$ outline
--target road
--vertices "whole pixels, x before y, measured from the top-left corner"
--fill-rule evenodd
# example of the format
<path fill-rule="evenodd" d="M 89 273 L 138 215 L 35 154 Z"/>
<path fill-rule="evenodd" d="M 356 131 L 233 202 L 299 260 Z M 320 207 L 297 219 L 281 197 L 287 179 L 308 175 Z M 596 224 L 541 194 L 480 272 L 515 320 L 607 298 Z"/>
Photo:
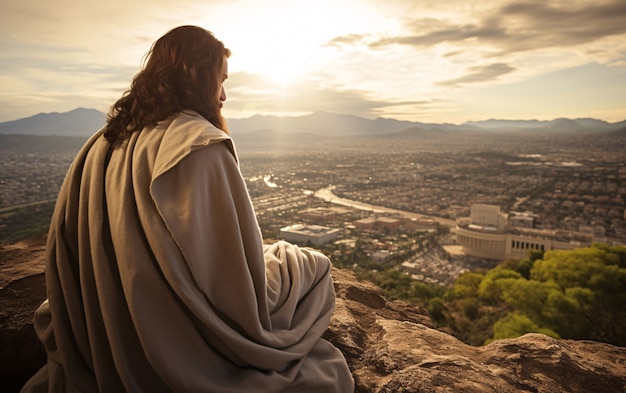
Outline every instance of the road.
<path fill-rule="evenodd" d="M 355 208 L 360 210 L 369 211 L 373 213 L 388 213 L 398 215 L 410 219 L 431 219 L 439 223 L 444 226 L 452 228 L 456 228 L 456 220 L 448 219 L 434 216 L 430 216 L 386 207 L 373 205 L 361 202 L 338 197 L 332 192 L 336 186 L 330 186 L 319 190 L 314 193 L 314 196 L 328 202 L 344 206 Z"/>

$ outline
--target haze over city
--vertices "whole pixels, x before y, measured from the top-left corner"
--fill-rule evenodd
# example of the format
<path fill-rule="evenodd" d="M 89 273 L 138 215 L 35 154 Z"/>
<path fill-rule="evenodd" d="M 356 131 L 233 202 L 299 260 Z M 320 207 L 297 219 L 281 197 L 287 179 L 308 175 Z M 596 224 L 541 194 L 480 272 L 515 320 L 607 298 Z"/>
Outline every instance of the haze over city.
<path fill-rule="evenodd" d="M 65 112 L 80 106 L 105 111 L 125 91 L 153 41 L 174 26 L 193 23 L 209 29 L 232 50 L 224 113 L 227 118 L 245 118 L 255 114 L 296 116 L 317 111 L 344 113 L 368 118 L 383 117 L 423 122 L 458 123 L 496 118 L 549 120 L 561 117 L 592 117 L 614 123 L 626 119 L 626 7 L 624 0 L 532 1 L 403 0 L 335 1 L 179 1 L 174 4 L 162 0 L 125 2 L 117 0 L 105 2 L 86 1 L 78 4 L 66 0 L 20 2 L 12 0 L 3 3 L 0 19 L 0 40 L 3 48 L 0 58 L 0 123 L 44 112 Z"/>

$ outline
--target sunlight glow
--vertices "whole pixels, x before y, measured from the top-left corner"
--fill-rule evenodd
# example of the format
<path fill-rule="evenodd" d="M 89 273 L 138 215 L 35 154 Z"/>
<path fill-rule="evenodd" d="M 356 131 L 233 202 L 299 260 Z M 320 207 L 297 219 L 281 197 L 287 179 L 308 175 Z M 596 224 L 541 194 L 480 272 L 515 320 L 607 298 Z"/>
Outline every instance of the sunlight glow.
<path fill-rule="evenodd" d="M 362 20 L 377 20 L 372 18 L 374 11 L 369 7 L 363 6 L 355 8 L 352 0 L 339 3 L 326 0 L 319 0 L 314 2 L 275 1 L 270 3 L 259 3 L 259 6 L 249 6 L 245 13 L 236 15 L 239 22 L 239 27 L 224 26 L 224 31 L 220 32 L 220 36 L 233 53 L 229 63 L 231 72 L 243 71 L 253 74 L 258 74 L 278 84 L 288 84 L 324 67 L 332 67 L 332 51 L 326 45 L 334 38 L 362 28 Z"/>
<path fill-rule="evenodd" d="M 293 80 L 306 74 L 311 71 L 311 59 L 313 56 L 309 48 L 302 42 L 302 38 L 297 34 L 292 34 L 281 31 L 265 31 L 266 38 L 261 40 L 267 42 L 267 45 L 260 45 L 245 49 L 240 56 L 237 52 L 232 60 L 232 64 L 238 64 L 241 68 L 246 70 L 251 73 L 260 74 L 273 82 L 284 83 L 288 83 Z"/>

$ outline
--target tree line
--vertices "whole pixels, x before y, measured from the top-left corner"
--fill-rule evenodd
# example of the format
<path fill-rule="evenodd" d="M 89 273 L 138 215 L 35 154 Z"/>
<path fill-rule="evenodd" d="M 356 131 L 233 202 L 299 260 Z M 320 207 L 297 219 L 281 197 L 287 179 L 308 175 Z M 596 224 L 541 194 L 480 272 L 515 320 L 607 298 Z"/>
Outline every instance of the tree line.
<path fill-rule="evenodd" d="M 408 300 L 426 307 L 437 327 L 472 345 L 484 345 L 496 339 L 517 337 L 527 333 L 542 333 L 556 338 L 599 341 L 621 346 L 626 344 L 626 248 L 597 243 L 589 247 L 572 250 L 531 251 L 526 259 L 511 259 L 503 262 L 493 269 L 469 271 L 461 274 L 452 286 L 445 288 L 416 281 L 396 270 L 362 272 L 361 275 L 373 281 L 385 290 L 388 297 Z"/>

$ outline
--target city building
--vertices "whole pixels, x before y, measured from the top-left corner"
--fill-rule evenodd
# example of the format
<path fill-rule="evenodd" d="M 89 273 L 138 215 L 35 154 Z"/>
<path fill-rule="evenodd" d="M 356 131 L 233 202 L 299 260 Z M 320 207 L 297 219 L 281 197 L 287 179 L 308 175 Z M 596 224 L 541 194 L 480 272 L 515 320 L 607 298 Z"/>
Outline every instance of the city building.
<path fill-rule="evenodd" d="M 499 206 L 480 204 L 471 205 L 471 212 L 470 217 L 458 219 L 456 229 L 457 243 L 462 246 L 463 253 L 474 257 L 495 260 L 502 260 L 510 258 L 522 259 L 527 257 L 529 250 L 543 251 L 552 250 L 568 250 L 591 245 L 594 233 L 559 230 L 550 230 L 535 228 L 535 222 L 539 217 L 530 212 L 523 213 L 513 212 L 507 214 L 501 212 Z"/>
<path fill-rule="evenodd" d="M 402 223 L 402 220 L 397 218 L 391 217 L 382 216 L 380 217 L 369 217 L 358 220 L 353 222 L 353 224 L 356 228 L 364 230 L 373 230 L 386 229 L 392 231 L 394 231 L 398 229 Z"/>
<path fill-rule="evenodd" d="M 330 209 L 322 208 L 311 208 L 298 212 L 300 217 L 318 222 L 325 222 L 336 218 L 337 212 Z"/>
<path fill-rule="evenodd" d="M 339 236 L 340 230 L 338 229 L 334 229 L 318 225 L 310 225 L 296 224 L 290 226 L 284 227 L 280 229 L 280 236 L 287 241 L 302 245 L 310 245 L 320 246 L 334 240 Z"/>
<path fill-rule="evenodd" d="M 384 250 L 378 250 L 371 255 L 372 260 L 376 263 L 382 263 L 386 261 L 391 255 L 391 251 L 386 249 Z"/>

